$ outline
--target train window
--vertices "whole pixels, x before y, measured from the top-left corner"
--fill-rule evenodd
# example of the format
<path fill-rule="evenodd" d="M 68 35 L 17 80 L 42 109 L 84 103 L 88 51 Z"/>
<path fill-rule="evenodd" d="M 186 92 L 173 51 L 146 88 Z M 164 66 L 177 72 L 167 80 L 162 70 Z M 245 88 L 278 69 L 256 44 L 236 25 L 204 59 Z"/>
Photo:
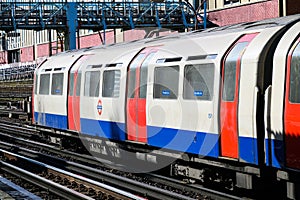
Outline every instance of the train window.
<path fill-rule="evenodd" d="M 54 95 L 62 95 L 63 93 L 63 84 L 64 74 L 62 73 L 56 73 L 52 75 L 52 81 L 51 94 Z"/>
<path fill-rule="evenodd" d="M 83 73 L 79 72 L 78 72 L 76 84 L 76 96 L 80 96 L 80 93 L 81 89 L 80 91 L 81 86 L 80 88 L 81 82 L 81 74 Z"/>
<path fill-rule="evenodd" d="M 293 52 L 291 61 L 290 72 L 290 84 L 289 101 L 292 103 L 300 103 L 300 89 L 299 91 L 300 85 L 300 45 L 299 43 Z"/>
<path fill-rule="evenodd" d="M 154 56 L 155 52 L 153 52 L 147 56 L 142 65 L 140 69 L 140 82 L 139 86 L 140 84 L 139 91 L 139 98 L 146 98 L 147 90 L 147 86 L 148 70 L 148 65 L 152 57 Z"/>
<path fill-rule="evenodd" d="M 70 74 L 70 79 L 69 92 L 69 96 L 73 96 L 74 91 L 73 93 L 74 89 L 74 72 Z"/>
<path fill-rule="evenodd" d="M 167 99 L 176 99 L 178 94 L 179 71 L 179 66 L 169 66 L 167 67 L 156 67 L 154 73 L 154 98 Z"/>
<path fill-rule="evenodd" d="M 208 100 L 212 99 L 214 80 L 214 64 L 210 63 L 206 64 L 190 65 L 185 65 L 184 74 L 184 78 L 183 98 L 186 99 Z"/>
<path fill-rule="evenodd" d="M 84 92 L 84 96 L 93 97 L 97 97 L 99 96 L 99 92 L 100 76 L 100 71 L 89 71 L 85 73 L 85 79 Z"/>
<path fill-rule="evenodd" d="M 128 76 L 129 74 L 128 89 L 127 96 L 130 98 L 134 98 L 135 92 L 136 75 L 136 68 L 132 68 L 134 69 L 130 69 L 129 73 Z"/>
<path fill-rule="evenodd" d="M 222 99 L 225 101 L 234 101 L 235 96 L 236 80 L 236 69 L 237 61 L 248 44 L 250 42 L 240 42 L 239 44 L 238 42 L 230 52 L 226 58 L 225 62 L 224 71 L 224 84 L 222 94 Z"/>
<path fill-rule="evenodd" d="M 39 94 L 43 95 L 47 95 L 49 94 L 50 78 L 50 74 L 41 74 L 40 78 L 40 82 L 39 86 L 40 84 L 39 90 Z"/>
<path fill-rule="evenodd" d="M 120 87 L 120 80 L 121 74 L 120 70 L 111 70 L 109 71 L 105 71 L 103 74 L 103 78 L 102 95 L 104 97 L 119 97 Z"/>
<path fill-rule="evenodd" d="M 127 97 L 132 98 L 134 98 L 135 94 L 136 86 L 136 70 L 139 64 L 141 63 L 142 59 L 144 59 L 145 55 L 146 54 L 142 53 L 138 55 L 130 65 L 130 69 L 128 74 L 129 76 L 128 86 Z"/>
<path fill-rule="evenodd" d="M 36 74 L 35 77 L 35 94 L 37 94 L 38 89 L 37 91 L 38 86 L 37 88 L 38 84 L 38 79 L 39 81 L 38 76 L 38 74 Z"/>

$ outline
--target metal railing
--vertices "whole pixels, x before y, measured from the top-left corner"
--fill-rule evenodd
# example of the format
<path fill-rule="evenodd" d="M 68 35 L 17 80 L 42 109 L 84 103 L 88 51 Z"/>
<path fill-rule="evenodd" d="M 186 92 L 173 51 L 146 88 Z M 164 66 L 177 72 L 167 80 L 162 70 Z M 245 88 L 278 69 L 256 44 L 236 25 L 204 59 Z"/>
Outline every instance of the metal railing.
<path fill-rule="evenodd" d="M 34 71 L 39 62 L 35 61 L 34 62 L 16 63 L 0 65 L 0 81 L 16 81 L 20 80 L 33 79 L 33 77 Z"/>
<path fill-rule="evenodd" d="M 195 27 L 195 24 L 200 23 L 200 27 L 202 23 L 198 21 L 199 16 L 203 20 L 202 16 L 196 14 L 194 9 L 190 4 L 183 1 L 165 2 L 155 2 L 151 1 L 147 2 L 50 2 L 0 2 L 0 30 L 11 31 L 18 29 L 33 29 L 37 30 L 48 29 L 65 29 L 68 24 L 68 20 L 70 20 L 77 25 L 77 29 L 90 29 L 103 30 L 109 28 L 127 28 L 132 29 L 138 27 L 147 27 L 151 26 L 169 28 L 182 28 Z"/>

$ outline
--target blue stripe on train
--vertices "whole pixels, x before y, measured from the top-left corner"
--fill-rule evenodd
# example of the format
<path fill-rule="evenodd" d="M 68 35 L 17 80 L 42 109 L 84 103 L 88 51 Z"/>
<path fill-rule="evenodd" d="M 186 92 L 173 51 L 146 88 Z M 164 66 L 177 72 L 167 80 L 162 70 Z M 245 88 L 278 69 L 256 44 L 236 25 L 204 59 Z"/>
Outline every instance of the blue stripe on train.
<path fill-rule="evenodd" d="M 147 127 L 148 137 L 148 141 L 149 145 L 158 147 L 163 148 L 186 152 L 195 154 L 203 156 L 215 157 L 219 157 L 220 146 L 219 141 L 219 134 L 208 133 L 182 130 L 149 126 Z M 243 137 L 239 137 L 239 148 L 240 160 L 250 163 L 254 164 L 258 164 L 257 140 L 252 138 Z"/>
<path fill-rule="evenodd" d="M 203 156 L 215 157 L 216 158 L 220 156 L 219 152 L 220 150 L 219 135 L 210 133 L 198 132 L 183 130 L 150 126 L 147 126 L 148 140 L 149 145 L 161 148 L 165 148 L 173 150 L 191 153 Z M 112 139 L 121 141 L 125 141 L 127 139 L 125 129 L 125 123 L 103 121 L 81 118 L 81 132 L 84 134 Z M 240 160 L 257 165 L 258 160 L 257 143 L 256 139 L 244 137 L 239 137 L 239 148 Z M 39 123 L 38 124 L 60 129 L 67 129 L 67 116 L 40 113 L 34 112 L 35 121 Z"/>
<path fill-rule="evenodd" d="M 112 139 L 122 141 L 126 140 L 125 125 L 124 123 L 115 122 L 103 121 L 94 120 L 81 118 L 80 120 L 81 126 L 81 132 L 84 134 Z"/>
<path fill-rule="evenodd" d="M 258 164 L 258 155 L 257 139 L 255 138 L 243 137 L 239 137 L 239 154 L 240 160 L 245 162 L 254 164 Z"/>
<path fill-rule="evenodd" d="M 67 116 L 65 115 L 61 115 L 45 113 L 41 113 L 35 112 L 34 115 L 34 121 L 38 123 L 39 125 L 48 126 L 46 127 L 51 127 L 59 129 L 67 130 Z"/>
<path fill-rule="evenodd" d="M 157 127 L 151 126 L 147 126 L 148 140 L 149 145 L 158 147 L 163 148 L 169 149 L 201 155 L 206 156 L 215 157 L 219 157 L 219 134 L 211 134 L 207 133 L 190 131 L 167 128 Z"/>
<path fill-rule="evenodd" d="M 266 165 L 275 167 L 280 168 L 284 166 L 284 144 L 282 140 L 271 140 L 267 139 L 265 140 L 266 152 Z"/>

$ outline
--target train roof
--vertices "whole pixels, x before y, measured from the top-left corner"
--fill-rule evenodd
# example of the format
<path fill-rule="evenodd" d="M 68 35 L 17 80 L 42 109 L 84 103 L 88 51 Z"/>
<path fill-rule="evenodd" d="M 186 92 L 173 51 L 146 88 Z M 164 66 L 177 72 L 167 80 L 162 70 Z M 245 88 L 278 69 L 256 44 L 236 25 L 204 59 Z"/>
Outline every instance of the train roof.
<path fill-rule="evenodd" d="M 300 14 L 295 14 L 297 15 L 267 19 L 259 21 L 248 22 L 219 27 L 215 27 L 204 30 L 198 30 L 190 32 L 180 33 L 171 34 L 163 36 L 159 36 L 154 38 L 146 38 L 144 39 L 112 44 L 95 46 L 81 49 L 65 51 L 60 53 L 54 56 L 59 56 L 70 53 L 74 54 L 86 52 L 100 51 L 117 48 L 131 48 L 144 46 L 148 46 L 152 44 L 156 44 L 160 42 L 165 42 L 183 39 L 190 37 L 204 37 L 217 35 L 224 34 L 243 32 L 254 30 L 261 30 L 274 27 L 279 27 L 279 26 L 288 28 L 300 20 Z"/>

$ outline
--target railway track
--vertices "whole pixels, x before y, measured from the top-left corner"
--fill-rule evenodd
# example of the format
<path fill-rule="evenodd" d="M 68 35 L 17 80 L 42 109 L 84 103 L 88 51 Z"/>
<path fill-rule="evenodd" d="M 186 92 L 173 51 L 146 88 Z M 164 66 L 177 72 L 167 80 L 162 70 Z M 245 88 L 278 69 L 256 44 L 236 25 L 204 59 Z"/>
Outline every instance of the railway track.
<path fill-rule="evenodd" d="M 0 87 L 0 98 L 5 99 L 6 99 L 25 98 L 32 95 L 33 79 L 29 79 L 31 80 L 14 81 L 6 82 L 5 83 L 1 82 Z"/>
<path fill-rule="evenodd" d="M 125 191 L 134 192 L 138 191 L 138 195 L 148 199 L 240 199 L 240 197 L 226 194 L 221 192 L 217 192 L 196 184 L 189 184 L 163 176 L 154 174 L 138 174 L 124 173 L 119 171 L 110 169 L 100 164 L 99 161 L 88 155 L 79 154 L 61 149 L 55 146 L 42 143 L 35 142 L 32 138 L 36 137 L 35 130 L 30 127 L 26 127 L 11 125 L 5 125 L 0 123 L 0 128 L 4 133 L 0 133 L 1 141 L 6 141 L 9 143 L 1 142 L 0 144 L 0 148 L 7 150 L 5 151 L 12 150 L 19 154 L 28 156 L 32 158 L 40 158 L 37 160 L 51 165 L 55 163 L 55 167 L 92 179 L 95 181 L 102 182 L 118 187 Z M 16 145 L 8 144 L 10 143 L 14 143 Z"/>
<path fill-rule="evenodd" d="M 84 199 L 92 200 L 93 199 L 121 199 L 128 200 L 133 199 L 140 200 L 144 199 L 119 189 L 110 186 L 66 171 L 37 161 L 5 150 L 0 149 L 1 162 L 1 170 L 19 177 L 31 183 L 49 191 L 54 194 L 65 199 L 79 200 Z"/>

